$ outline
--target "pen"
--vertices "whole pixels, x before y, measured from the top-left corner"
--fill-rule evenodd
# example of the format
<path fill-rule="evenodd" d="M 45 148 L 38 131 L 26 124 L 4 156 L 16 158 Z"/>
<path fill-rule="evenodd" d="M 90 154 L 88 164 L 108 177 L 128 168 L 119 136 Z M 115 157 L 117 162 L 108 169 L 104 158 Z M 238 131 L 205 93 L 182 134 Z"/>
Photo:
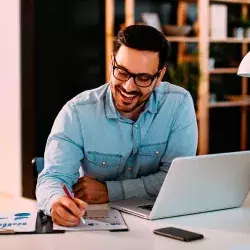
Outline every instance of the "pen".
<path fill-rule="evenodd" d="M 74 201 L 72 196 L 71 195 L 69 191 L 64 183 L 61 184 L 64 191 L 67 196 L 67 197 L 73 201 Z M 81 217 L 80 218 L 81 220 L 84 225 L 86 225 L 86 224 L 85 220 Z"/>

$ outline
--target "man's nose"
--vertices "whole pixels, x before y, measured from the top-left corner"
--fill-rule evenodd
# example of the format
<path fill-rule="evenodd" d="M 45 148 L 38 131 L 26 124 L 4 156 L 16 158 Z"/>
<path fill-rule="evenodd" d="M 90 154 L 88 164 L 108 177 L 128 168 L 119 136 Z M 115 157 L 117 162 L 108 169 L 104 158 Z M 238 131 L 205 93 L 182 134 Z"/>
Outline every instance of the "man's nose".
<path fill-rule="evenodd" d="M 137 89 L 137 87 L 134 81 L 134 79 L 135 78 L 131 77 L 123 84 L 123 88 L 128 92 L 132 91 L 136 89 Z"/>

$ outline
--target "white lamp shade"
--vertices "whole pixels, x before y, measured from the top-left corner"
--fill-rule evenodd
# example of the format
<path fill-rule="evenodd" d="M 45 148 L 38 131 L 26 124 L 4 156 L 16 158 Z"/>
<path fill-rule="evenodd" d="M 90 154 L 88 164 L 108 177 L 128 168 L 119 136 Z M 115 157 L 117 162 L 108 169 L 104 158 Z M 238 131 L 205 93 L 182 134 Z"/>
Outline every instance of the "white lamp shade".
<path fill-rule="evenodd" d="M 238 69 L 238 73 L 236 73 L 240 76 L 246 77 L 250 77 L 250 52 L 248 52 L 241 62 L 239 67 Z"/>

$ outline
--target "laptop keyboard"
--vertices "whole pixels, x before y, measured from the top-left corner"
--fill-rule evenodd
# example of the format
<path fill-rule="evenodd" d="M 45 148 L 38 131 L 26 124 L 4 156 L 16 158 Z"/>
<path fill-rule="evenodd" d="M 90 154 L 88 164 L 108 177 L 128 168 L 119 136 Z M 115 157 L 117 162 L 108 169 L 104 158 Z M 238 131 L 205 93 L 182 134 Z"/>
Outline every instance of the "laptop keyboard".
<path fill-rule="evenodd" d="M 137 206 L 140 208 L 151 211 L 153 207 L 153 204 L 149 204 L 151 205 L 143 205 Z"/>

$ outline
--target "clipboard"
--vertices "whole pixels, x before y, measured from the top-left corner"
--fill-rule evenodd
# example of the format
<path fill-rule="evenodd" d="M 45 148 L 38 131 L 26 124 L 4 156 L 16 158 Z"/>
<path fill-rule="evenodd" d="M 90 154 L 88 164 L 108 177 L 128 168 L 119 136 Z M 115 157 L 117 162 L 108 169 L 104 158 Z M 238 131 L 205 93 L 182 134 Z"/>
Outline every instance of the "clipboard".
<path fill-rule="evenodd" d="M 66 231 L 64 230 L 53 230 L 53 223 L 50 216 L 45 215 L 42 211 L 39 210 L 36 215 L 35 230 L 27 231 L 16 231 L 13 229 L 8 229 L 8 226 L 5 230 L 5 228 L 0 228 L 0 238 L 1 236 L 2 235 L 17 235 L 24 234 L 54 234 L 63 233 Z"/>
<path fill-rule="evenodd" d="M 77 231 L 103 231 L 116 232 L 120 232 L 129 231 L 128 227 L 120 211 L 109 207 L 105 209 L 96 208 L 92 209 L 89 208 L 84 216 L 84 218 L 86 223 L 84 226 L 81 222 L 78 226 L 72 227 L 67 227 L 59 226 L 54 224 L 54 230 L 59 230 L 72 231 L 70 232 Z"/>

